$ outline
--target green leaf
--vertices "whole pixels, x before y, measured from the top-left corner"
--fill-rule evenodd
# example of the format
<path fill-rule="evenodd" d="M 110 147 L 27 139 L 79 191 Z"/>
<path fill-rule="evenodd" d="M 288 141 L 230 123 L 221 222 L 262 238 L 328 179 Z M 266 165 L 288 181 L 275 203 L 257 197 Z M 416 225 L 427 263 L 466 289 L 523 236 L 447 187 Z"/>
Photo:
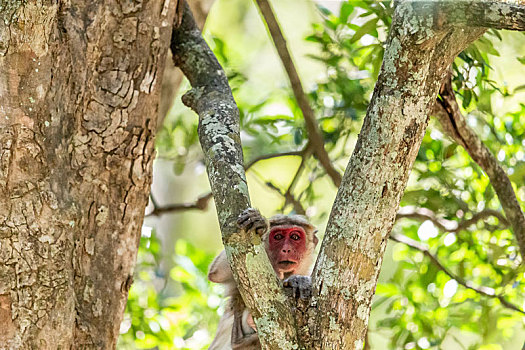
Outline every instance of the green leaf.
<path fill-rule="evenodd" d="M 389 283 L 388 284 L 378 283 L 376 289 L 376 294 L 384 296 L 391 297 L 397 296 L 401 294 L 401 292 L 397 286 L 395 284 Z"/>
<path fill-rule="evenodd" d="M 485 37 L 482 37 L 476 42 L 481 51 L 482 51 L 495 56 L 500 56 L 498 51 L 495 49 L 491 41 Z"/>
<path fill-rule="evenodd" d="M 295 129 L 294 132 L 294 142 L 296 145 L 300 145 L 302 143 L 303 139 L 303 134 L 301 129 Z"/>
<path fill-rule="evenodd" d="M 346 23 L 351 13 L 353 12 L 354 8 L 350 3 L 346 2 L 345 2 L 341 5 L 339 18 L 341 23 Z"/>
<path fill-rule="evenodd" d="M 373 19 L 367 22 L 360 27 L 353 36 L 350 40 L 350 43 L 354 43 L 358 41 L 360 39 L 366 34 L 371 34 L 369 35 L 377 36 L 377 34 L 376 29 L 379 18 L 373 18 Z"/>
<path fill-rule="evenodd" d="M 444 159 L 447 159 L 451 157 L 455 154 L 455 151 L 458 145 L 454 143 L 446 147 L 445 151 L 444 152 L 444 156 L 443 154 Z"/>
<path fill-rule="evenodd" d="M 463 102 L 462 104 L 463 108 L 467 108 L 469 105 L 472 99 L 472 91 L 469 89 L 468 89 L 464 91 L 463 96 Z"/>
<path fill-rule="evenodd" d="M 180 159 L 178 159 L 174 162 L 173 166 L 173 170 L 175 175 L 179 176 L 184 172 L 185 166 L 186 165 L 184 161 L 185 160 L 181 160 L 180 157 L 176 157 Z"/>
<path fill-rule="evenodd" d="M 332 13 L 329 9 L 321 5 L 317 5 L 319 11 L 325 16 L 330 16 Z"/>

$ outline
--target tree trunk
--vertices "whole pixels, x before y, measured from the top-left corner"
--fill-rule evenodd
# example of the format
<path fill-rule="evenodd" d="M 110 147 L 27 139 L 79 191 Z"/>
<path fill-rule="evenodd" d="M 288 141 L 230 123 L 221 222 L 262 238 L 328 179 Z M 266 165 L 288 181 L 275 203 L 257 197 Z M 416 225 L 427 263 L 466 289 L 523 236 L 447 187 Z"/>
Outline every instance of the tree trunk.
<path fill-rule="evenodd" d="M 141 1 L 45 1 L 33 2 L 8 0 L 0 5 L 0 349 L 114 348 L 130 285 L 150 183 L 159 90 L 176 4 L 167 0 Z"/>

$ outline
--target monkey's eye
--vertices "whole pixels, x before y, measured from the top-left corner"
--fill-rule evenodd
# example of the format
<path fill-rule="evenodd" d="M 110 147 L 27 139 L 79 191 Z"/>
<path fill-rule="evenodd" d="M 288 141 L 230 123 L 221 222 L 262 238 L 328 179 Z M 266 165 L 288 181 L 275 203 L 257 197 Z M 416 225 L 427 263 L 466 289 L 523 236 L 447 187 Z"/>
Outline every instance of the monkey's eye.
<path fill-rule="evenodd" d="M 299 238 L 301 238 L 299 234 L 293 232 L 290 237 L 291 239 L 297 241 L 301 239 Z"/>
<path fill-rule="evenodd" d="M 280 240 L 284 238 L 285 237 L 281 234 L 279 233 L 273 236 L 275 237 L 272 237 L 276 240 Z"/>

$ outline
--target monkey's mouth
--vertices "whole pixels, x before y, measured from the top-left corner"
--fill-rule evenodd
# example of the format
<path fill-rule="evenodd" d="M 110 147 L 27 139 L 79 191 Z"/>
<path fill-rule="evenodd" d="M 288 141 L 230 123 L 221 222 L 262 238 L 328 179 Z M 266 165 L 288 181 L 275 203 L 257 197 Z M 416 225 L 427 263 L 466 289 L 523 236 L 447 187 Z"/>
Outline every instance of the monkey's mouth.
<path fill-rule="evenodd" d="M 297 262 L 289 260 L 283 260 L 278 263 L 280 266 L 287 267 L 297 264 Z"/>

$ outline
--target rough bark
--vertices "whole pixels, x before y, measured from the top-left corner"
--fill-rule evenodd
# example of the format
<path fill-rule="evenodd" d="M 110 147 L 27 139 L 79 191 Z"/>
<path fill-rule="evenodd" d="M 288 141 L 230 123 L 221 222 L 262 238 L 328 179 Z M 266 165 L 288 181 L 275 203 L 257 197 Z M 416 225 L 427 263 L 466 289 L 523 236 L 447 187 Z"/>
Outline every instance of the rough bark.
<path fill-rule="evenodd" d="M 192 17 L 187 5 L 181 25 L 173 29 L 171 48 L 175 65 L 181 69 L 192 85 L 192 89 L 183 96 L 183 102 L 199 115 L 199 137 L 204 154 L 209 178 L 221 228 L 224 246 L 238 287 L 244 301 L 254 316 L 263 349 L 296 349 L 296 334 L 293 317 L 290 311 L 291 305 L 284 293 L 265 252 L 264 244 L 259 236 L 252 232 L 239 231 L 236 222 L 240 213 L 250 207 L 250 202 L 243 163 L 243 157 L 239 132 L 239 112 L 224 72 L 212 52 L 206 44 Z"/>
<path fill-rule="evenodd" d="M 169 0 L 135 1 L 8 1 L 0 3 L 0 344 L 0 349 L 114 348 L 131 281 L 144 211 L 149 191 L 160 80 L 175 7 Z"/>
<path fill-rule="evenodd" d="M 353 154 L 347 168 L 333 207 L 313 276 L 312 323 L 312 347 L 322 349 L 362 349 L 366 332 L 372 297 L 375 289 L 384 251 L 411 168 L 417 154 L 427 123 L 427 112 L 434 102 L 440 85 L 453 58 L 471 42 L 482 34 L 484 30 L 461 27 L 441 26 L 435 16 L 436 12 L 432 2 L 407 2 L 398 3 L 393 19 L 383 63 L 370 105 Z"/>
<path fill-rule="evenodd" d="M 436 2 L 437 16 L 442 25 L 465 25 L 473 27 L 484 27 L 498 29 L 525 31 L 525 1 L 521 0 L 517 0 L 512 3 L 511 1 L 491 0 L 467 0 L 455 1 L 444 0 Z"/>

